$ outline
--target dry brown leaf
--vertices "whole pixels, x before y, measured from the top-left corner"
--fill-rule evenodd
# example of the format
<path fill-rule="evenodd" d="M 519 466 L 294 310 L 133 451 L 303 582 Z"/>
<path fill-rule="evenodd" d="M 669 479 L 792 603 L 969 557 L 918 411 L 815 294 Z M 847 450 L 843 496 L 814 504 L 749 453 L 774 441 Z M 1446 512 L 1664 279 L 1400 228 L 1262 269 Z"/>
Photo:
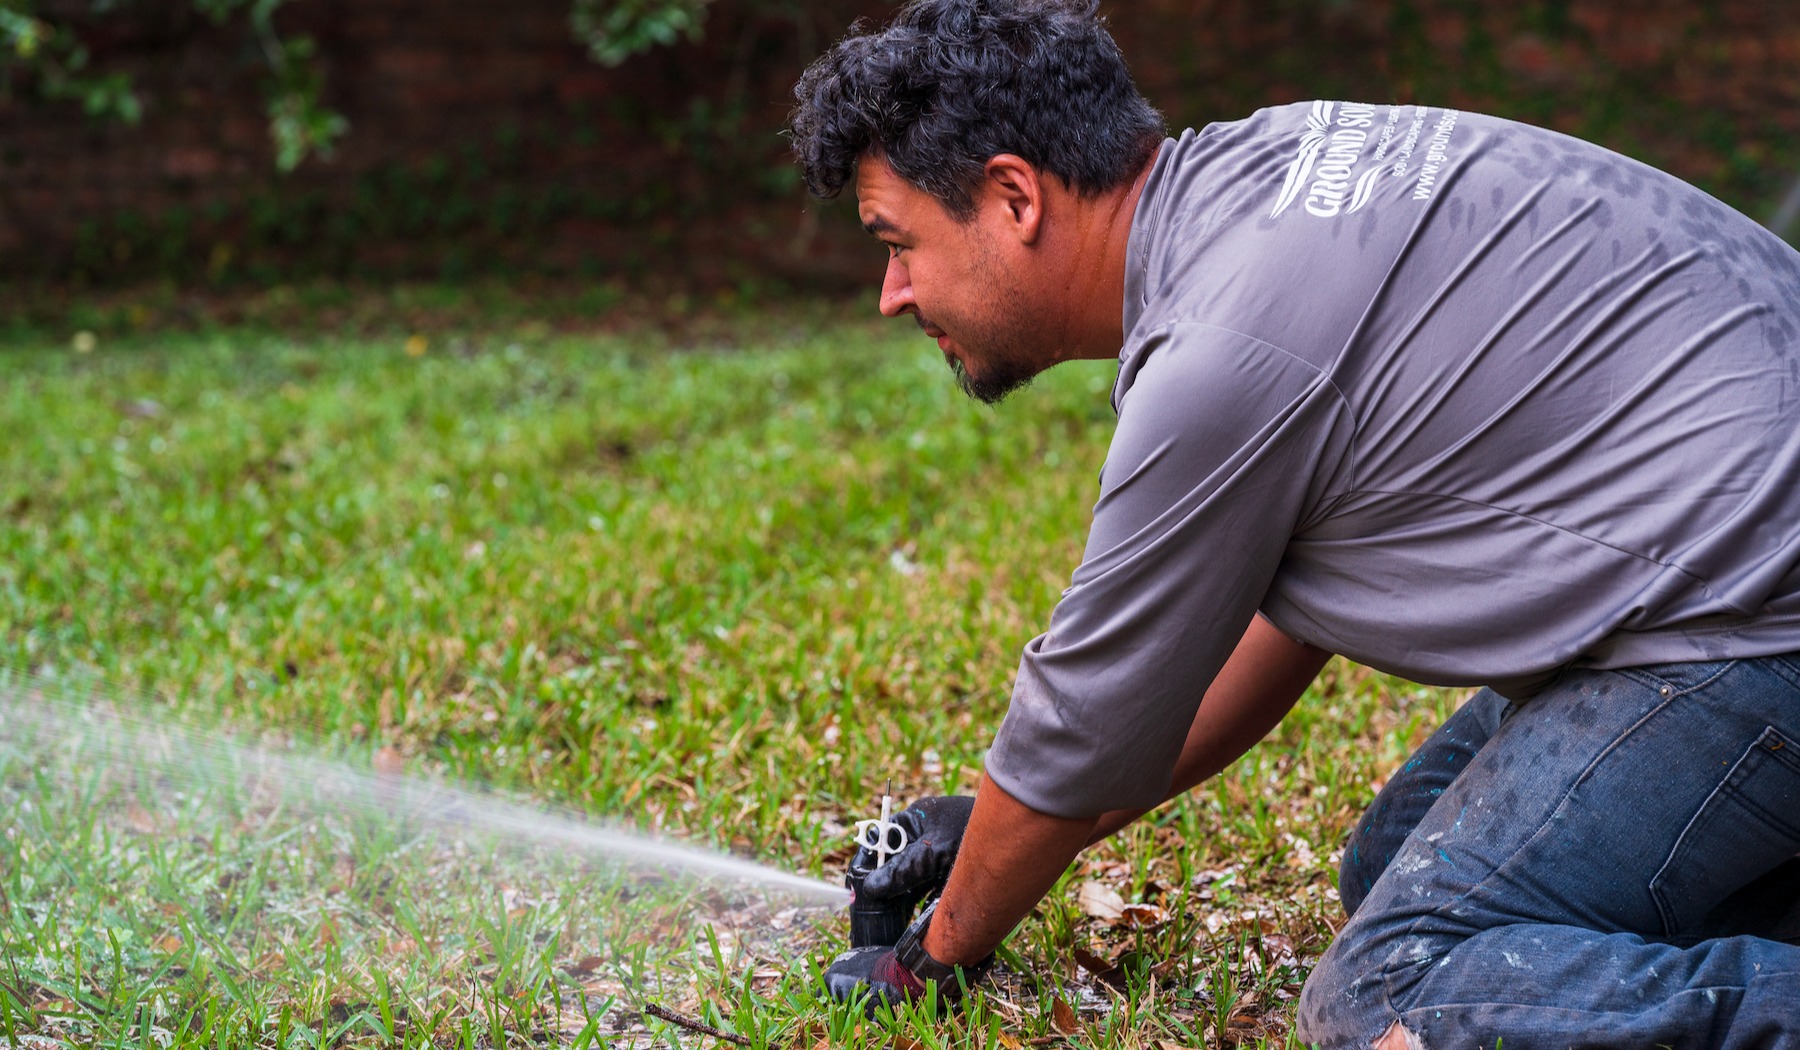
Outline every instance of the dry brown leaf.
<path fill-rule="evenodd" d="M 180 951 L 185 944 L 178 935 L 170 933 L 158 938 L 154 943 L 154 947 L 159 951 L 170 953 Z"/>
<path fill-rule="evenodd" d="M 1166 910 L 1156 905 L 1139 903 L 1124 905 L 1121 911 L 1120 922 L 1125 925 L 1142 928 L 1160 926 L 1168 921 L 1169 916 Z"/>
<path fill-rule="evenodd" d="M 1073 954 L 1078 965 L 1097 980 L 1115 989 L 1123 989 L 1127 983 L 1124 975 L 1117 965 L 1081 947 L 1077 947 Z"/>
<path fill-rule="evenodd" d="M 160 822 L 156 816 L 134 801 L 128 807 L 125 818 L 127 829 L 139 835 L 149 835 L 156 834 L 160 829 Z"/>
<path fill-rule="evenodd" d="M 1227 1039 L 1237 1039 L 1244 1038 L 1247 1033 L 1260 1027 L 1260 1019 L 1257 1015 L 1247 1012 L 1237 1012 L 1230 1017 L 1227 1023 Z"/>
<path fill-rule="evenodd" d="M 590 954 L 570 964 L 565 967 L 566 972 L 578 977 L 584 977 L 594 972 L 604 965 L 606 961 L 605 957 L 595 954 Z"/>
<path fill-rule="evenodd" d="M 1081 1030 L 1078 1016 L 1072 1006 L 1061 998 L 1052 998 L 1051 1003 L 1051 1020 L 1054 1027 L 1060 1032 L 1066 1035 L 1076 1034 Z"/>
<path fill-rule="evenodd" d="M 1108 922 L 1115 922 L 1119 920 L 1125 908 L 1125 902 L 1116 890 L 1100 882 L 1087 882 L 1080 887 L 1077 894 L 1077 903 L 1086 915 Z"/>

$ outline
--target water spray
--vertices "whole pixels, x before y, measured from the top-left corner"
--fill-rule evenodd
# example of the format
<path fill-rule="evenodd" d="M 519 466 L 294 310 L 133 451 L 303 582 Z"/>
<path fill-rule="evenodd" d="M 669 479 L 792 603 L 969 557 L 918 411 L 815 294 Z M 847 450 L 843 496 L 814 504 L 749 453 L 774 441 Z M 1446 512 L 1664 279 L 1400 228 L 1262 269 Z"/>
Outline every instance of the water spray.
<path fill-rule="evenodd" d="M 168 720 L 137 717 L 103 701 L 67 699 L 68 686 L 0 669 L 0 758 L 79 770 L 148 774 L 197 788 L 263 796 L 313 812 L 359 815 L 416 833 L 491 845 L 547 847 L 598 864 L 735 883 L 812 905 L 843 905 L 846 894 L 837 886 L 725 854 L 596 823 L 577 814 L 508 801 L 467 788 L 382 772 L 366 772 L 322 757 L 250 744 Z"/>

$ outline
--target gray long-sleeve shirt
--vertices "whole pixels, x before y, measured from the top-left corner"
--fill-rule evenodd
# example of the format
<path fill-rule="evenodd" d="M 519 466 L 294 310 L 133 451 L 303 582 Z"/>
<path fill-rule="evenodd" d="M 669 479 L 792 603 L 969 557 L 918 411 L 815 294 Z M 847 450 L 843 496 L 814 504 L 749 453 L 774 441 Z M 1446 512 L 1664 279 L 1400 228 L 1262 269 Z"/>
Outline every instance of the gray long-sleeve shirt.
<path fill-rule="evenodd" d="M 1131 230 L 1115 432 L 1084 557 L 1043 635 L 1029 643 L 987 770 L 1011 794 L 1040 811 L 1073 817 L 1160 802 L 1201 696 L 1257 610 L 1290 636 L 1424 684 L 1483 684 L 1522 698 L 1566 666 L 1611 667 L 1800 651 L 1800 253 L 1695 187 L 1609 151 L 1550 131 L 1449 109 L 1320 102 L 1274 108 L 1165 143 L 1146 183 Z"/>

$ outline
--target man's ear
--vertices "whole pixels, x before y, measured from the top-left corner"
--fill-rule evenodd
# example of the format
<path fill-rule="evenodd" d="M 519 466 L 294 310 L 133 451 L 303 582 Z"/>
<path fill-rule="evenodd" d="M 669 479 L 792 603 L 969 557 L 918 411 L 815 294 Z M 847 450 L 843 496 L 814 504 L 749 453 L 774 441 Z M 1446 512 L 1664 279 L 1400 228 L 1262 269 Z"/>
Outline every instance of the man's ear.
<path fill-rule="evenodd" d="M 1008 225 L 1023 244 L 1031 244 L 1037 240 L 1044 217 L 1045 196 L 1043 182 L 1037 170 L 1025 160 L 1015 154 L 998 154 L 985 163 L 981 205 L 1002 210 Z"/>

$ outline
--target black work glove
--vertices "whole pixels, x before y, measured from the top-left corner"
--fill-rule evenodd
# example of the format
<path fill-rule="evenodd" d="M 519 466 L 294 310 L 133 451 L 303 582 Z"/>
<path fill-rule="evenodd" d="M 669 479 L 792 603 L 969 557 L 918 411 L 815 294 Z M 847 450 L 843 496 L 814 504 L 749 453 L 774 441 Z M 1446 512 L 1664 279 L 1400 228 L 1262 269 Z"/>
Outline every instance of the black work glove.
<path fill-rule="evenodd" d="M 852 1001 L 865 993 L 864 1011 L 873 1018 L 883 1002 L 893 1007 L 923 999 L 928 1005 L 939 1009 L 959 1003 L 966 987 L 978 982 L 993 964 L 994 954 L 973 965 L 961 966 L 948 965 L 932 957 L 923 943 L 938 905 L 934 900 L 902 934 L 896 947 L 874 945 L 854 948 L 837 956 L 824 973 L 829 994 L 841 1001 Z M 935 982 L 936 996 L 928 991 Z"/>
<path fill-rule="evenodd" d="M 868 870 L 860 891 L 861 896 L 873 901 L 906 898 L 914 902 L 942 891 L 959 848 L 975 802 L 972 796 L 923 797 L 891 819 L 907 832 L 908 844 L 903 850 L 890 856 L 881 867 L 875 868 L 876 856 L 872 850 L 860 849 L 852 862 L 853 867 Z"/>
<path fill-rule="evenodd" d="M 851 949 L 837 956 L 826 970 L 824 976 L 828 991 L 834 999 L 848 1003 L 866 992 L 865 1011 L 872 1018 L 881 1002 L 885 1002 L 894 1008 L 925 995 L 925 984 L 900 962 L 892 946 L 868 946 Z"/>

